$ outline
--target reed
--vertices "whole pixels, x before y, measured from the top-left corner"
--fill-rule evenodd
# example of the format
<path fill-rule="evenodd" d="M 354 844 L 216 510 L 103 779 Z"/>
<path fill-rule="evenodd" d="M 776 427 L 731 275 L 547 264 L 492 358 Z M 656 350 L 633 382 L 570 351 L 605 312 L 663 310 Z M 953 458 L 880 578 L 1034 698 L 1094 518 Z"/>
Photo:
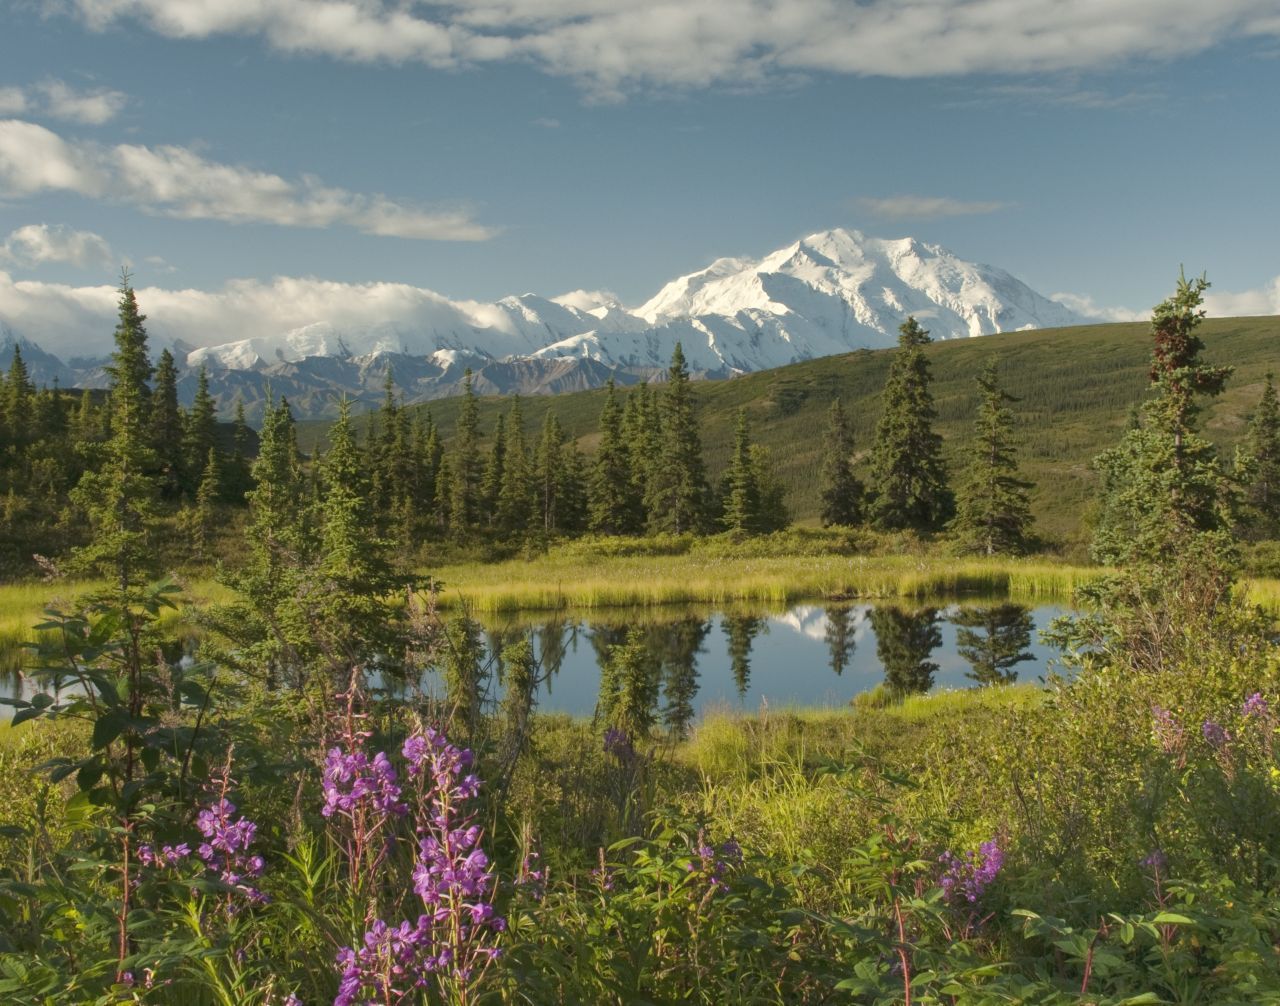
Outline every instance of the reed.
<path fill-rule="evenodd" d="M 438 603 L 445 607 L 464 605 L 480 613 L 699 603 L 720 605 L 735 602 L 785 604 L 802 599 L 910 599 L 977 594 L 1039 600 L 1069 599 L 1076 588 L 1098 574 L 1098 570 L 1035 559 L 956 560 L 944 557 L 894 556 L 708 557 L 692 554 L 668 556 L 598 556 L 588 559 L 552 552 L 540 558 L 491 564 L 466 564 L 444 567 L 435 572 L 443 587 Z"/>

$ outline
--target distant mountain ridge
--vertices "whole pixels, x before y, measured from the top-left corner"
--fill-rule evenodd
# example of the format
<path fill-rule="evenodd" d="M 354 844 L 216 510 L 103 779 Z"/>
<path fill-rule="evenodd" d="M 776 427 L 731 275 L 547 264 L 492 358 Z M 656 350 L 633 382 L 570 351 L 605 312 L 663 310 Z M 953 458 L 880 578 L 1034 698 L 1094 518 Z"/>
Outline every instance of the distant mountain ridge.
<path fill-rule="evenodd" d="M 389 322 L 342 329 L 320 318 L 279 334 L 200 348 L 171 344 L 184 371 L 179 394 L 190 396 L 198 367 L 207 366 L 212 390 L 224 409 L 240 395 L 251 418 L 258 417 L 269 394 L 288 396 L 300 417 L 332 416 L 343 396 L 366 405 L 379 400 L 388 366 L 399 389 L 410 403 L 457 394 L 465 370 L 471 367 L 479 393 L 547 394 L 596 387 L 612 375 L 626 384 L 661 375 L 679 341 L 695 376 L 721 378 L 858 349 L 892 346 L 898 326 L 911 314 L 941 340 L 1080 323 L 1086 319 L 1036 292 L 1002 269 L 963 261 L 946 249 L 909 238 L 883 241 L 850 229 L 815 233 L 759 259 L 721 258 L 703 270 L 672 280 L 647 302 L 632 311 L 605 297 L 579 293 L 552 299 L 528 293 L 489 303 L 453 300 L 418 289 L 413 326 Z M 36 376 L 56 373 L 61 386 L 102 386 L 102 361 L 77 360 L 67 364 L 43 353 Z M 12 352 L 0 349 L 0 366 Z"/>

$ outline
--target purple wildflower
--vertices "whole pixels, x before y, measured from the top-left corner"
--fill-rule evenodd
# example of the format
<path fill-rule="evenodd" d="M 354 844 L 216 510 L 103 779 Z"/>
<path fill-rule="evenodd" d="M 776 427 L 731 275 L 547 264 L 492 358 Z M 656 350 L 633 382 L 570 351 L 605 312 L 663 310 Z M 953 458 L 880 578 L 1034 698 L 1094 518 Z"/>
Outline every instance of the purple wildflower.
<path fill-rule="evenodd" d="M 995 839 L 981 843 L 976 853 L 972 850 L 959 857 L 949 850 L 943 853 L 939 860 L 944 869 L 939 881 L 945 899 L 951 903 L 961 898 L 971 904 L 976 902 L 995 879 L 1003 864 L 1003 853 Z"/>
<path fill-rule="evenodd" d="M 327 753 L 322 782 L 325 801 L 321 811 L 323 816 L 330 817 L 335 813 L 350 816 L 362 805 L 367 802 L 379 814 L 403 816 L 408 811 L 402 800 L 396 771 L 384 752 L 378 752 L 371 760 L 364 751 L 358 749 L 345 753 L 336 746 Z"/>
<path fill-rule="evenodd" d="M 242 816 L 236 817 L 236 806 L 224 797 L 220 797 L 197 815 L 196 826 L 206 840 L 197 848 L 197 854 L 209 870 L 218 874 L 221 881 L 245 895 L 252 901 L 266 901 L 265 896 L 246 882 L 260 875 L 264 867 L 262 856 L 248 852 L 257 835 L 257 824 Z"/>
<path fill-rule="evenodd" d="M 1269 712 L 1269 706 L 1267 702 L 1260 692 L 1255 692 L 1246 699 L 1241 709 L 1241 715 L 1245 717 L 1251 717 L 1266 718 Z"/>
<path fill-rule="evenodd" d="M 1202 734 L 1206 742 L 1216 749 L 1220 749 L 1226 745 L 1231 738 L 1225 729 L 1215 721 L 1206 719 L 1202 725 Z"/>
<path fill-rule="evenodd" d="M 187 843 L 181 843 L 177 845 L 165 845 L 157 852 L 149 845 L 143 845 L 138 848 L 138 856 L 143 865 L 157 869 L 174 868 L 191 856 L 191 849 Z"/>
<path fill-rule="evenodd" d="M 700 829 L 693 850 L 697 859 L 687 865 L 687 870 L 691 873 L 699 873 L 706 877 L 712 891 L 728 890 L 728 886 L 724 879 L 725 875 L 734 867 L 740 864 L 743 857 L 740 845 L 732 838 L 723 843 L 717 848 L 708 841 L 704 832 Z"/>
<path fill-rule="evenodd" d="M 1164 852 L 1157 848 L 1141 861 L 1141 865 L 1157 873 L 1164 872 L 1167 867 L 1167 858 Z"/>

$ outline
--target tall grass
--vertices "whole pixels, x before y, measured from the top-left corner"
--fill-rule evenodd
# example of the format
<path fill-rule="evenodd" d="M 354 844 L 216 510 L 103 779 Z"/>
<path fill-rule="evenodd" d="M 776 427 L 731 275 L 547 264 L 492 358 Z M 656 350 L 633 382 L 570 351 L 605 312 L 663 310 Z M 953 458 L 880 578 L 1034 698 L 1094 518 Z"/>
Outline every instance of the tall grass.
<path fill-rule="evenodd" d="M 1035 560 L 963 560 L 909 556 L 702 557 L 697 555 L 655 556 L 564 557 L 554 552 L 537 560 L 441 567 L 436 573 L 444 587 L 439 604 L 448 607 L 464 604 L 478 612 L 490 613 L 526 610 L 584 609 L 686 603 L 722 604 L 744 602 L 782 605 L 802 599 L 915 599 L 943 595 L 982 594 L 1033 600 L 1069 599 L 1074 589 L 1098 574 L 1096 569 Z"/>

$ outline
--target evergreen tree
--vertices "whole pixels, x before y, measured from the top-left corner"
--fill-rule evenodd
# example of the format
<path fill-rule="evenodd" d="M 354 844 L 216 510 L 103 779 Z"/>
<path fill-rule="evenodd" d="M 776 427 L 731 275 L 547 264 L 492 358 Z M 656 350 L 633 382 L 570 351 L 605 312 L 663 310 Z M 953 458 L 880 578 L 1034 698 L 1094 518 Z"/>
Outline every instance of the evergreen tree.
<path fill-rule="evenodd" d="M 200 559 L 207 560 L 211 555 L 211 548 L 219 521 L 218 505 L 223 493 L 223 479 L 218 452 L 211 448 L 208 454 L 205 468 L 195 496 L 194 503 L 185 513 L 185 529 L 189 538 L 193 554 Z"/>
<path fill-rule="evenodd" d="M 186 417 L 182 443 L 183 467 L 186 488 L 189 493 L 194 493 L 204 470 L 209 451 L 216 448 L 216 406 L 210 392 L 207 368 L 202 365 L 197 376 L 197 389 L 191 408 Z"/>
<path fill-rule="evenodd" d="M 600 639 L 592 638 L 601 656 L 601 681 L 596 716 L 597 725 L 607 731 L 611 729 L 620 731 L 633 743 L 648 737 L 654 725 L 661 680 L 661 667 L 647 643 L 643 631 L 634 627 L 621 633 L 625 638 L 621 641 L 614 639 L 600 647 Z"/>
<path fill-rule="evenodd" d="M 1273 539 L 1280 537 L 1280 414 L 1272 373 L 1268 371 L 1258 406 L 1251 420 L 1245 452 L 1249 462 L 1250 476 L 1244 494 L 1250 533 L 1254 538 Z"/>
<path fill-rule="evenodd" d="M 618 398 L 614 379 L 609 377 L 605 402 L 600 418 L 600 440 L 591 471 L 589 497 L 589 528 L 597 533 L 619 535 L 640 533 L 643 527 L 642 500 L 633 471 L 632 456 L 624 439 L 623 410 Z"/>
<path fill-rule="evenodd" d="M 933 686 L 933 677 L 939 665 L 928 658 L 942 643 L 937 610 L 928 608 L 915 612 L 888 606 L 878 606 L 871 611 L 870 622 L 876 638 L 877 656 L 885 670 L 885 684 L 890 693 L 899 697 L 909 694 L 926 692 Z"/>
<path fill-rule="evenodd" d="M 678 534 L 699 531 L 704 524 L 708 491 L 702 458 L 701 445 L 694 413 L 688 372 L 681 344 L 677 342 L 674 349 L 662 401 L 662 439 L 656 463 L 650 472 L 645 502 L 651 528 Z"/>
<path fill-rule="evenodd" d="M 751 444 L 749 452 L 750 460 L 759 494 L 758 526 L 761 533 L 769 533 L 785 529 L 790 523 L 790 516 L 785 501 L 785 488 L 774 469 L 769 449 L 761 444 Z"/>
<path fill-rule="evenodd" d="M 500 504 L 504 475 L 507 448 L 505 430 L 505 417 L 500 414 L 496 418 L 494 432 L 485 468 L 481 489 L 482 502 L 485 525 L 491 529 L 497 527 L 500 519 Z"/>
<path fill-rule="evenodd" d="M 723 513 L 722 522 L 726 530 L 742 534 L 754 534 L 762 531 L 760 490 L 752 457 L 745 409 L 739 408 L 737 416 L 733 451 L 724 482 Z"/>
<path fill-rule="evenodd" d="M 823 526 L 855 526 L 862 522 L 864 487 L 854 474 L 852 464 L 854 445 L 852 431 L 840 399 L 835 398 L 829 412 L 828 428 L 824 442 L 820 477 L 821 521 Z"/>
<path fill-rule="evenodd" d="M 503 534 L 521 536 L 528 531 L 532 522 L 534 490 L 528 450 L 526 446 L 523 415 L 519 396 L 514 396 L 505 425 L 507 433 L 507 443 L 504 461 L 503 479 L 498 502 L 498 525 Z"/>
<path fill-rule="evenodd" d="M 448 496 L 448 519 L 453 532 L 466 534 L 477 526 L 480 515 L 482 468 L 479 448 L 478 417 L 478 405 L 473 389 L 471 371 L 469 367 L 464 374 L 464 401 L 458 417 L 456 430 L 450 453 L 450 482 Z"/>
<path fill-rule="evenodd" d="M 349 403 L 343 399 L 337 421 L 330 431 L 330 447 L 318 464 L 321 492 L 315 515 L 317 558 L 308 593 L 309 623 L 335 685 L 344 685 L 353 669 L 366 669 L 374 659 L 385 674 L 394 671 L 403 655 L 400 637 L 403 619 L 400 607 L 391 603 L 391 595 L 406 582 L 393 571 L 388 540 L 378 537 L 368 494 L 368 485 L 352 429 Z"/>
<path fill-rule="evenodd" d="M 930 389 L 931 375 L 923 348 L 931 339 L 912 316 L 900 328 L 898 349 L 891 364 L 883 396 L 884 410 L 878 425 L 870 459 L 872 491 L 870 517 L 880 529 L 936 530 L 950 517 L 952 502 L 941 457 L 941 437 L 932 430 L 936 414 Z"/>
<path fill-rule="evenodd" d="M 1018 478 L 1018 464 L 1013 439 L 1013 414 L 1008 405 L 1016 400 L 998 385 L 995 361 L 989 361 L 977 381 L 981 394 L 968 472 L 957 498 L 957 514 L 950 527 L 963 549 L 988 555 L 1003 554 L 1019 555 L 1027 551 L 1032 520 L 1028 490 L 1031 484 Z"/>
<path fill-rule="evenodd" d="M 656 396 L 648 383 L 637 384 L 628 394 L 623 414 L 623 436 L 631 464 L 631 477 L 633 490 L 639 498 L 641 511 L 647 525 L 651 517 L 647 509 L 650 496 L 650 483 L 656 460 L 662 451 L 661 425 Z"/>
<path fill-rule="evenodd" d="M 1128 430 L 1119 445 L 1098 456 L 1094 463 L 1099 475 L 1100 505 L 1093 546 L 1094 559 L 1105 564 L 1162 563 L 1190 553 L 1193 539 L 1222 554 L 1228 551 L 1235 497 L 1233 486 L 1223 473 L 1215 447 L 1196 433 L 1197 396 L 1220 394 L 1231 368 L 1206 366 L 1199 357 L 1204 343 L 1193 333 L 1205 314 L 1200 305 L 1208 284 L 1203 277 L 1189 282 L 1183 275 L 1173 296 L 1156 307 L 1152 320 L 1154 344 L 1151 378 L 1152 395 L 1142 407 L 1140 427 Z"/>
<path fill-rule="evenodd" d="M 685 737 L 695 712 L 694 702 L 699 691 L 697 664 L 697 655 L 703 651 L 703 644 L 711 626 L 710 622 L 695 617 L 681 619 L 658 630 L 658 643 L 662 657 L 662 692 L 665 703 L 663 710 L 663 720 L 674 737 Z"/>
<path fill-rule="evenodd" d="M 184 420 L 178 401 L 176 362 L 167 347 L 161 353 L 155 372 L 155 382 L 151 405 L 151 431 L 152 443 L 160 465 L 159 483 L 162 495 L 171 500 L 180 494 L 184 467 Z"/>
<path fill-rule="evenodd" d="M 950 620 L 957 628 L 957 652 L 973 667 L 968 676 L 982 685 L 1011 684 L 1017 680 L 1016 664 L 1035 659 L 1029 648 L 1034 625 L 1030 612 L 1025 607 L 1013 604 L 961 608 Z"/>
<path fill-rule="evenodd" d="M 253 435 L 246 421 L 243 397 L 237 396 L 234 413 L 233 430 L 233 449 L 225 471 L 223 482 L 223 500 L 230 505 L 239 506 L 244 504 L 246 495 L 252 487 L 250 470 L 253 447 Z"/>
<path fill-rule="evenodd" d="M 107 370 L 110 380 L 110 438 L 104 446 L 101 468 L 83 475 L 72 495 L 72 501 L 86 513 L 93 532 L 92 542 L 74 552 L 73 559 L 78 568 L 95 570 L 109 577 L 123 595 L 138 584 L 154 558 L 148 539 L 156 513 L 157 487 L 152 474 L 158 466 L 151 445 L 149 418 L 149 390 L 146 381 L 152 372 L 147 353 L 147 336 L 127 274 L 123 275 L 119 292 L 119 320 L 115 333 L 115 350 Z"/>
<path fill-rule="evenodd" d="M 415 480 L 411 505 L 418 511 L 431 512 L 434 508 L 442 451 L 438 430 L 428 409 L 424 414 L 420 414 L 414 425 L 414 462 Z"/>
<path fill-rule="evenodd" d="M 564 529 L 565 501 L 568 480 L 565 464 L 565 449 L 566 437 L 554 413 L 548 410 L 536 450 L 533 475 L 536 495 L 536 513 L 542 530 L 549 534 Z"/>
<path fill-rule="evenodd" d="M 12 347 L 13 353 L 3 389 L 3 424 L 9 442 L 20 448 L 35 439 L 36 432 L 32 427 L 32 402 L 35 395 L 35 389 L 22 356 L 20 345 L 15 342 Z"/>

